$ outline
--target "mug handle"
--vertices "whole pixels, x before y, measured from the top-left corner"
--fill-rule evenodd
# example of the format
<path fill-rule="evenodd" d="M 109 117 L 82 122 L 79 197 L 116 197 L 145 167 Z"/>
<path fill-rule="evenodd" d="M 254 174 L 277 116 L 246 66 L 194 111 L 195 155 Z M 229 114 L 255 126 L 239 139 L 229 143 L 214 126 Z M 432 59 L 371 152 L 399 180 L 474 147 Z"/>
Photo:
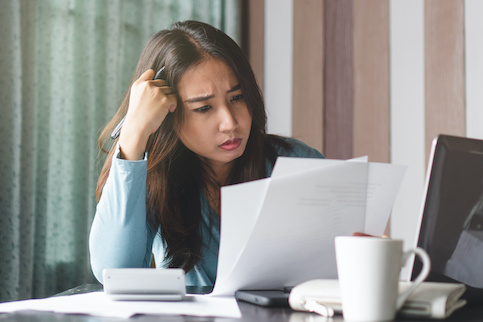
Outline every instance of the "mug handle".
<path fill-rule="evenodd" d="M 408 251 L 403 254 L 403 264 L 409 259 L 410 255 L 414 253 L 416 255 L 421 259 L 422 263 L 422 269 L 410 288 L 398 296 L 396 304 L 396 310 L 400 310 L 403 305 L 411 293 L 413 293 L 416 288 L 426 279 L 430 272 L 431 262 L 429 256 L 425 250 L 419 247 Z"/>

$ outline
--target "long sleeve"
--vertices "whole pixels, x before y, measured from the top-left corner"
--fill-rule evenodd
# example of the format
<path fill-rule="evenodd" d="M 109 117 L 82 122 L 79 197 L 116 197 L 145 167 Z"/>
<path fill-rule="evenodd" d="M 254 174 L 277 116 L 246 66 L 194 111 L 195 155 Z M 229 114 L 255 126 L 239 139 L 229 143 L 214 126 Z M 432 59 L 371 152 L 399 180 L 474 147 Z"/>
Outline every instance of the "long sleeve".
<path fill-rule="evenodd" d="M 90 234 L 89 243 L 91 259 L 91 267 L 96 278 L 102 283 L 102 272 L 104 268 L 149 267 L 153 240 L 156 231 L 146 222 L 146 193 L 147 159 L 136 161 L 123 160 L 118 157 L 119 153 L 118 147 L 112 161 L 110 172 L 97 207 Z"/>

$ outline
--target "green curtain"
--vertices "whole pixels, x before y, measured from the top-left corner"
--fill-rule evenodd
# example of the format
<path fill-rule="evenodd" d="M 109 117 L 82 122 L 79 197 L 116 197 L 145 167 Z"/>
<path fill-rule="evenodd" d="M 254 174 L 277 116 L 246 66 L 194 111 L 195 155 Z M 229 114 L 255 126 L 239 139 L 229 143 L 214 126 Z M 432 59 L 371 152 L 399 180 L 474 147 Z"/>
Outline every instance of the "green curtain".
<path fill-rule="evenodd" d="M 98 153 L 97 138 L 101 130 L 118 108 L 144 44 L 151 35 L 178 20 L 194 19 L 204 21 L 224 30 L 236 40 L 240 40 L 241 12 L 241 0 L 23 0 L 0 0 L 0 255 L 0 301 L 5 301 L 48 296 L 80 284 L 95 282 L 90 269 L 88 249 L 88 236 L 96 205 L 94 192 L 102 158 Z"/>

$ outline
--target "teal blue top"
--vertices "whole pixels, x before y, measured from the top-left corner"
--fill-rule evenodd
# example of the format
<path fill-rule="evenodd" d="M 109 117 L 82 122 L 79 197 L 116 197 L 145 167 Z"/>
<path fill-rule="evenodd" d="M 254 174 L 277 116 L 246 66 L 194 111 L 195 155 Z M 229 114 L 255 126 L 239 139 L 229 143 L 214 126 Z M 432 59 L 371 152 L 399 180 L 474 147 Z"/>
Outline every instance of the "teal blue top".
<path fill-rule="evenodd" d="M 89 242 L 92 270 L 97 279 L 102 283 L 102 272 L 104 268 L 121 268 L 150 267 L 153 253 L 157 268 L 164 268 L 164 247 L 159 232 L 146 221 L 146 193 L 147 157 L 139 161 L 131 161 L 120 159 L 118 148 L 112 160 L 110 172 L 97 207 L 90 234 Z M 220 218 L 209 205 L 206 199 L 202 193 L 201 198 L 202 221 L 201 229 L 204 246 L 202 250 L 202 258 L 194 268 L 186 274 L 186 285 L 205 286 L 210 286 L 214 285 L 217 267 L 220 233 Z M 318 158 L 324 158 L 320 152 L 297 140 L 286 137 L 285 139 L 293 149 L 288 150 L 278 146 L 274 146 L 279 156 Z M 271 174 L 273 169 L 267 159 L 266 165 L 268 178 Z"/>

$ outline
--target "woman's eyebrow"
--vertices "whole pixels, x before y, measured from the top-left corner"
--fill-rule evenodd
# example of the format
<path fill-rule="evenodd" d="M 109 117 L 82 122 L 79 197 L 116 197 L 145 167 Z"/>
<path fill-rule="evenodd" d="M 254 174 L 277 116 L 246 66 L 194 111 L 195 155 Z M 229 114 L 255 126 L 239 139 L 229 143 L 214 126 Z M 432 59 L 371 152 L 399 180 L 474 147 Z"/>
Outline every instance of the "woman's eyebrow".
<path fill-rule="evenodd" d="M 194 103 L 206 101 L 214 97 L 214 95 L 207 95 L 205 96 L 201 96 L 188 99 L 183 102 L 187 103 Z M 240 84 L 237 84 L 227 91 L 227 93 L 231 93 L 241 89 L 241 88 Z"/>
<path fill-rule="evenodd" d="M 188 99 L 183 102 L 187 103 L 193 103 L 206 101 L 214 97 L 214 95 L 208 95 L 206 96 L 201 96 Z"/>
<path fill-rule="evenodd" d="M 242 85 L 238 84 L 234 86 L 229 90 L 228 89 L 227 93 L 230 93 L 241 89 L 241 86 Z"/>

